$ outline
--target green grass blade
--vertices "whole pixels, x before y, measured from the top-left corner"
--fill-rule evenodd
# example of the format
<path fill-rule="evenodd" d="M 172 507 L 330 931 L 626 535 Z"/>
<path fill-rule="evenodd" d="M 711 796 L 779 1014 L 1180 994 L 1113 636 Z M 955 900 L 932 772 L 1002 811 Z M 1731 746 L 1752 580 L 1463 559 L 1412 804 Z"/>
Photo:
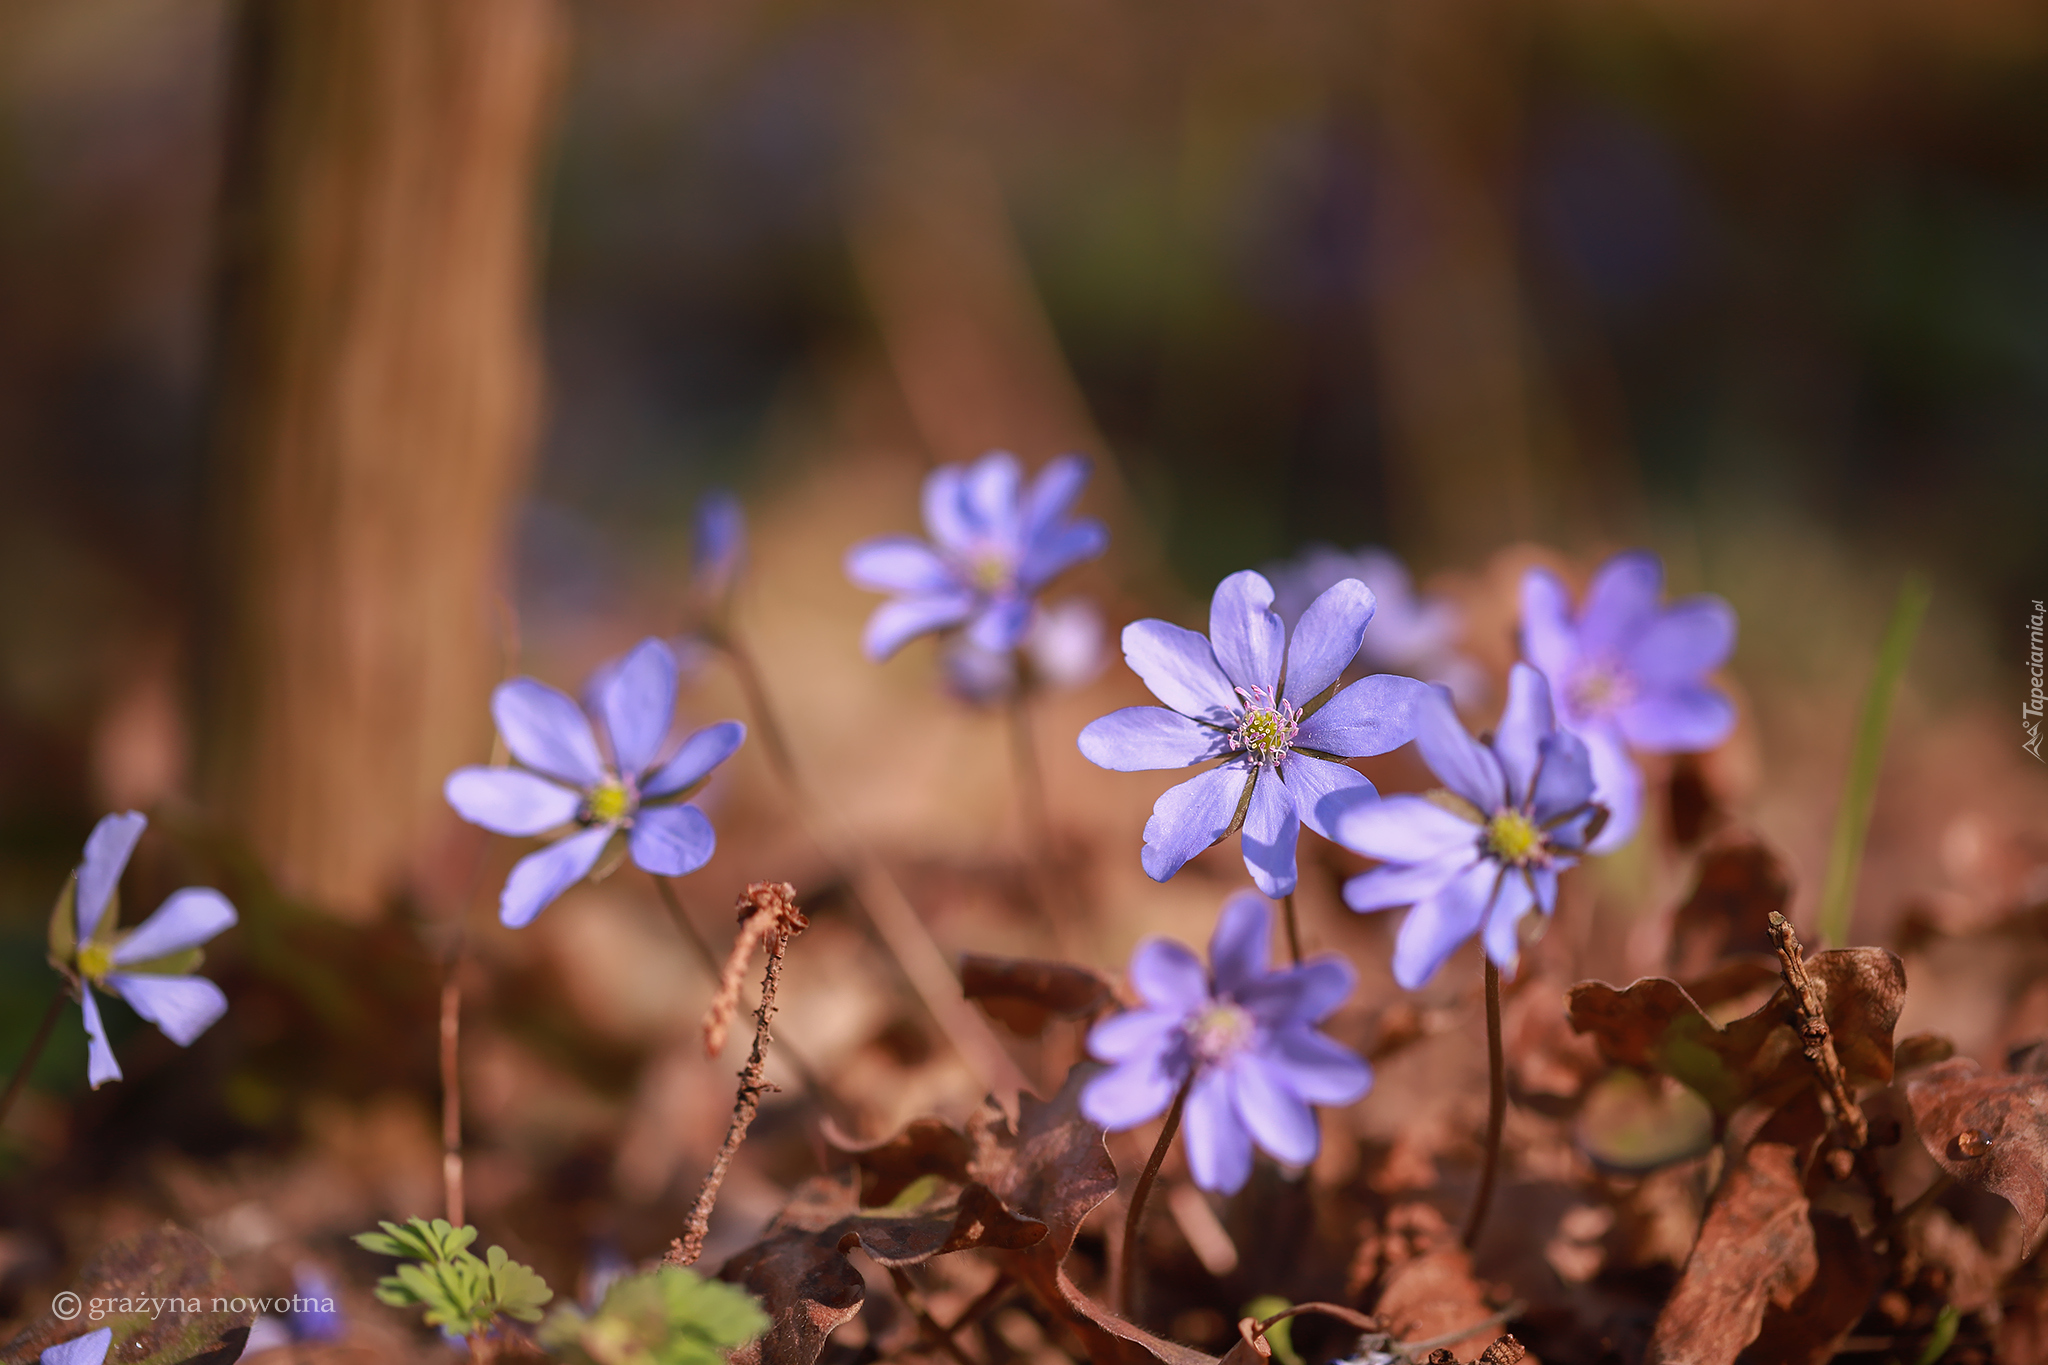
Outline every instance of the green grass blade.
<path fill-rule="evenodd" d="M 1842 799 L 1837 813 L 1821 900 L 1820 937 L 1822 946 L 1842 947 L 1848 942 L 1850 912 L 1874 801 L 1891 708 L 1912 646 L 1931 597 L 1929 585 L 1917 573 L 1909 573 L 1904 581 L 1880 647 L 1876 666 L 1862 701 Z"/>

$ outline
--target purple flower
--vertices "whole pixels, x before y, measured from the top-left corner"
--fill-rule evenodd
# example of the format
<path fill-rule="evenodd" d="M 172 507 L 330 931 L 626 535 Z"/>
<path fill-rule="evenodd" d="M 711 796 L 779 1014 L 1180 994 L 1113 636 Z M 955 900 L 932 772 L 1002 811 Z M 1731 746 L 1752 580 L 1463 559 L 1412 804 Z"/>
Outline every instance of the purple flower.
<path fill-rule="evenodd" d="M 681 802 L 741 745 L 746 727 L 733 720 L 698 729 L 662 761 L 675 704 L 678 665 L 669 644 L 650 638 L 591 676 L 587 709 L 552 687 L 525 676 L 500 685 L 492 696 L 493 717 L 510 753 L 523 767 L 465 767 L 450 775 L 444 789 L 448 802 L 464 819 L 500 834 L 524 837 L 562 828 L 563 837 L 516 863 L 501 894 L 500 920 L 509 927 L 523 927 L 566 889 L 590 873 L 614 836 L 623 832 L 634 863 L 653 874 L 679 876 L 701 867 L 715 851 L 715 832 L 702 810 Z"/>
<path fill-rule="evenodd" d="M 1088 461 L 1072 454 L 1049 461 L 1026 491 L 1016 457 L 1001 451 L 989 453 L 970 466 L 947 465 L 935 470 L 923 484 L 923 514 L 932 545 L 908 536 L 886 536 L 856 545 L 846 556 L 846 573 L 860 587 L 899 595 L 875 610 L 867 625 L 862 643 L 869 658 L 880 663 L 918 635 L 964 626 L 966 638 L 983 650 L 1003 653 L 1019 646 L 1029 626 L 1033 597 L 1060 571 L 1104 552 L 1109 537 L 1101 522 L 1065 516 L 1089 475 Z"/>
<path fill-rule="evenodd" d="M 1078 738 L 1083 755 L 1116 772 L 1183 767 L 1218 758 L 1225 761 L 1161 795 L 1145 828 L 1141 864 L 1154 880 L 1168 880 L 1191 858 L 1241 827 L 1243 858 L 1258 889 L 1274 899 L 1292 892 L 1296 883 L 1296 846 L 1301 824 L 1331 838 L 1324 807 L 1339 793 L 1352 800 L 1376 797 L 1372 784 L 1342 760 L 1388 752 L 1414 736 L 1415 709 L 1428 693 L 1427 685 L 1406 677 L 1379 674 L 1350 684 L 1317 709 L 1315 703 L 1356 654 L 1375 605 L 1373 594 L 1358 580 L 1344 580 L 1323 593 L 1304 612 L 1289 644 L 1282 620 L 1270 609 L 1274 591 L 1261 574 L 1244 570 L 1223 580 L 1212 597 L 1209 637 L 1152 618 L 1127 625 L 1122 640 L 1126 661 L 1166 707 L 1128 707 L 1090 723 Z"/>
<path fill-rule="evenodd" d="M 707 603 L 720 604 L 728 597 L 746 562 L 747 542 L 744 510 L 738 499 L 727 490 L 715 490 L 700 500 L 696 509 L 693 566 L 693 587 Z"/>
<path fill-rule="evenodd" d="M 1660 609 L 1663 574 L 1660 559 L 1645 550 L 1610 558 L 1596 573 L 1575 619 L 1564 584 L 1548 571 L 1532 568 L 1522 580 L 1522 649 L 1527 660 L 1547 676 L 1555 696 L 1561 725 L 1586 740 L 1597 794 L 1612 814 L 1591 851 L 1607 853 L 1626 843 L 1639 823 L 1643 777 L 1628 754 L 1630 748 L 1653 754 L 1711 749 L 1727 738 L 1735 719 L 1733 706 L 1706 678 L 1729 658 L 1736 638 L 1736 613 L 1721 597 L 1691 596 Z"/>
<path fill-rule="evenodd" d="M 1352 666 L 1365 672 L 1397 672 L 1447 685 L 1462 702 L 1470 704 L 1485 693 L 1487 683 L 1479 667 L 1454 648 L 1464 629 L 1457 606 L 1444 598 L 1417 593 L 1407 567 L 1392 553 L 1373 546 L 1346 553 L 1327 545 L 1314 545 L 1289 560 L 1265 570 L 1275 592 L 1274 610 L 1291 628 L 1316 597 L 1345 578 L 1356 578 L 1373 592 L 1377 604 L 1370 633 L 1365 636 Z"/>
<path fill-rule="evenodd" d="M 114 909 L 119 879 L 148 820 L 132 811 L 101 818 L 86 842 L 83 859 L 57 905 L 50 932 L 53 963 L 73 981 L 81 1005 L 89 1046 L 89 1082 L 93 1088 L 123 1076 L 107 1041 L 94 989 L 117 995 L 179 1045 L 188 1046 L 226 1011 L 226 997 L 212 981 L 191 974 L 201 961 L 200 946 L 238 921 L 235 910 L 219 891 L 190 887 L 175 892 L 150 916 L 132 930 L 119 931 Z"/>
<path fill-rule="evenodd" d="M 1020 686 L 1079 687 L 1099 674 L 1104 664 L 1103 623 L 1099 610 L 1087 598 L 1073 598 L 1051 606 L 1035 605 L 1024 637 L 1015 651 L 983 650 L 962 633 L 948 641 L 943 655 L 949 689 L 964 700 L 983 705 L 1008 699 Z"/>
<path fill-rule="evenodd" d="M 103 1365 L 111 1347 L 113 1332 L 111 1327 L 104 1327 L 62 1343 L 45 1348 L 39 1357 L 40 1365 Z"/>
<path fill-rule="evenodd" d="M 1532 907 L 1547 915 L 1554 911 L 1558 874 L 1576 861 L 1601 818 L 1585 743 L 1556 726 L 1548 684 L 1537 670 L 1518 662 L 1510 672 L 1508 701 L 1496 736 L 1482 745 L 1463 729 L 1445 692 L 1435 691 L 1420 710 L 1416 741 L 1421 755 L 1449 791 L 1444 802 L 1409 794 L 1350 805 L 1332 817 L 1338 842 L 1385 863 L 1345 884 L 1344 900 L 1358 912 L 1413 905 L 1398 934 L 1393 961 L 1394 978 L 1406 989 L 1420 988 L 1463 941 L 1482 931 L 1486 953 L 1511 977 L 1519 957 L 1519 922 Z"/>
<path fill-rule="evenodd" d="M 1134 1127 L 1165 1111 L 1182 1085 L 1190 1083 L 1184 1112 L 1186 1152 L 1197 1185 L 1227 1194 L 1241 1188 L 1250 1174 L 1253 1144 L 1289 1165 L 1306 1165 L 1318 1154 L 1319 1129 L 1312 1105 L 1349 1105 L 1370 1091 L 1373 1077 L 1367 1062 L 1314 1028 L 1341 1004 L 1355 985 L 1355 972 L 1343 958 L 1325 954 L 1279 972 L 1269 969 L 1270 903 L 1254 893 L 1241 891 L 1226 902 L 1210 943 L 1211 969 L 1180 942 L 1153 937 L 1138 946 L 1128 976 L 1144 1004 L 1096 1024 L 1088 1037 L 1089 1052 L 1112 1068 L 1088 1082 L 1080 1097 L 1083 1114 L 1109 1131 Z"/>

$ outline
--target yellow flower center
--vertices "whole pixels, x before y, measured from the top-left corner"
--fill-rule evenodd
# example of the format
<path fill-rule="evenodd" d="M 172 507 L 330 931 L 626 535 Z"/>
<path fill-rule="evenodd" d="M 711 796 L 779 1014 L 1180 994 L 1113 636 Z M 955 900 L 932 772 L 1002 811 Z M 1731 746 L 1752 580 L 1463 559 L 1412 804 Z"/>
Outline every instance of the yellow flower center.
<path fill-rule="evenodd" d="M 976 587 L 985 592 L 993 593 L 1005 587 L 1010 579 L 1010 567 L 1003 555 L 993 552 L 986 552 L 976 557 L 970 567 L 970 576 Z"/>
<path fill-rule="evenodd" d="M 1251 1039 L 1254 1029 L 1254 1022 L 1248 1012 L 1231 1003 L 1217 1002 L 1209 1007 L 1188 1026 L 1189 1048 L 1200 1062 L 1209 1063 L 1221 1061 L 1242 1049 Z"/>
<path fill-rule="evenodd" d="M 588 792 L 585 802 L 585 813 L 592 824 L 607 824 L 617 822 L 629 814 L 633 806 L 633 798 L 624 785 L 616 779 L 608 778 Z"/>
<path fill-rule="evenodd" d="M 77 960 L 80 973 L 89 980 L 97 982 L 104 978 L 114 967 L 111 950 L 105 943 L 95 940 L 82 944 L 78 951 Z"/>
<path fill-rule="evenodd" d="M 1525 814 L 1514 810 L 1503 810 L 1492 817 L 1485 827 L 1483 838 L 1488 853 L 1502 862 L 1516 865 L 1526 862 L 1543 849 L 1544 840 L 1541 831 Z"/>

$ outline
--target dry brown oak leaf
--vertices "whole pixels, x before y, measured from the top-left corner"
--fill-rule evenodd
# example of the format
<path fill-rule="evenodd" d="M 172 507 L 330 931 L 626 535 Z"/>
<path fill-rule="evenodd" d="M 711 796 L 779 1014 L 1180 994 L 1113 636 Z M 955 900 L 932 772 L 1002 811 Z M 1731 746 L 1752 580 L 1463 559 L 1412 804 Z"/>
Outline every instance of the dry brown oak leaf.
<path fill-rule="evenodd" d="M 106 1360 L 124 1365 L 222 1365 L 239 1359 L 256 1315 L 254 1302 L 236 1294 L 217 1255 L 194 1234 L 168 1222 L 157 1229 L 125 1238 L 102 1249 L 87 1262 L 71 1289 L 87 1306 L 96 1301 L 113 1309 L 99 1318 L 62 1318 L 53 1310 L 31 1323 L 0 1349 L 0 1360 L 10 1365 L 37 1361 L 44 1349 L 107 1326 L 115 1334 Z M 226 1303 L 224 1311 L 212 1312 L 216 1300 Z"/>
<path fill-rule="evenodd" d="M 1020 1036 L 1038 1037 L 1051 1019 L 1078 1020 L 1090 1017 L 1115 1004 L 1114 986 L 1107 976 L 1086 967 L 1061 962 L 967 953 L 961 960 L 961 987 L 963 995 Z"/>
<path fill-rule="evenodd" d="M 2018 1213 L 2030 1244 L 2048 1210 L 2048 1077 L 2040 1074 L 1982 1075 L 1975 1062 L 1958 1057 L 1938 1064 L 1909 1082 L 1906 1094 L 1924 1147 L 1946 1172 L 1961 1182 L 1991 1191 L 2007 1201 Z"/>
<path fill-rule="evenodd" d="M 1714 1023 L 1689 993 L 1674 980 L 1653 976 L 1619 990 L 1603 982 L 1580 982 L 1569 992 L 1569 1014 L 1574 1031 L 1591 1035 L 1609 1062 L 1667 1074 L 1701 1094 L 1722 1120 L 1749 1101 L 1780 1105 L 1817 1080 L 1794 1025 L 1795 1005 L 1782 985 L 1761 1008 L 1722 1027 Z M 1884 949 L 1864 947 L 1823 952 L 1806 961 L 1807 970 L 1821 991 L 1833 1043 L 1850 1084 L 1883 1084 L 1893 1075 L 1893 1034 L 1905 993 L 1904 967 L 1897 956 Z"/>

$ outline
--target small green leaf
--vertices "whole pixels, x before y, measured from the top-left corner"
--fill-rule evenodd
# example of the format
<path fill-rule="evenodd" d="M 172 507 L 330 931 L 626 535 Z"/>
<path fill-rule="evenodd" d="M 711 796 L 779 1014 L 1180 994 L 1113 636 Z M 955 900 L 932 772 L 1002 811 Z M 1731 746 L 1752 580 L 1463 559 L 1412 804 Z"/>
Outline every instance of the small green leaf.
<path fill-rule="evenodd" d="M 488 1250 L 488 1264 L 492 1285 L 492 1298 L 499 1312 L 526 1322 L 538 1322 L 542 1316 L 541 1307 L 554 1297 L 552 1291 L 541 1276 L 530 1268 L 511 1260 L 501 1247 L 493 1246 Z"/>

